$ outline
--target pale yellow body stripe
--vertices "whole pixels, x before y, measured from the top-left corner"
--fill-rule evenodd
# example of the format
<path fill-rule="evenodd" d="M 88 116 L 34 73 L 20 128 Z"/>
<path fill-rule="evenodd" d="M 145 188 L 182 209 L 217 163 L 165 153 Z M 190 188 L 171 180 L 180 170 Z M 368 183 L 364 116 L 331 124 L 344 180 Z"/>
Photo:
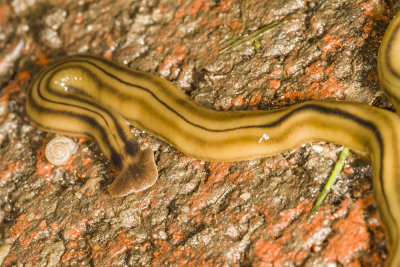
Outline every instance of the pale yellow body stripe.
<path fill-rule="evenodd" d="M 120 174 L 108 189 L 112 196 L 122 196 L 148 188 L 156 181 L 157 171 L 151 150 L 138 151 L 138 147 L 130 134 L 130 126 L 126 121 L 168 142 L 190 156 L 209 161 L 235 161 L 273 155 L 295 147 L 307 142 L 319 140 L 341 144 L 349 147 L 356 152 L 371 159 L 373 166 L 373 182 L 381 217 L 386 227 L 391 245 L 388 266 L 400 266 L 400 163 L 400 119 L 397 114 L 371 106 L 353 103 L 328 101 L 313 101 L 273 111 L 222 112 L 207 109 L 197 104 L 172 84 L 167 81 L 147 73 L 139 72 L 101 58 L 90 56 L 75 56 L 63 60 L 54 64 L 40 74 L 35 80 L 28 93 L 26 106 L 28 115 L 39 127 L 47 131 L 63 133 L 78 136 L 88 136 L 97 142 L 105 155 L 120 169 Z M 386 34 L 379 53 L 378 66 L 381 83 L 399 111 L 400 100 L 400 39 L 399 26 L 400 20 L 398 16 L 392 23 Z"/>

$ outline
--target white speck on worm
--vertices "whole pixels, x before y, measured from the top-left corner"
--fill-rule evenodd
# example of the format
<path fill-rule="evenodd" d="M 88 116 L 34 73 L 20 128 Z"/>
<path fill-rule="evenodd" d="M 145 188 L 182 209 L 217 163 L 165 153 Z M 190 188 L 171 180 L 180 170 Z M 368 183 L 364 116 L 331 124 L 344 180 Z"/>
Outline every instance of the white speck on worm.
<path fill-rule="evenodd" d="M 260 139 L 259 142 L 260 143 L 264 140 L 269 140 L 270 138 L 265 132 Z"/>

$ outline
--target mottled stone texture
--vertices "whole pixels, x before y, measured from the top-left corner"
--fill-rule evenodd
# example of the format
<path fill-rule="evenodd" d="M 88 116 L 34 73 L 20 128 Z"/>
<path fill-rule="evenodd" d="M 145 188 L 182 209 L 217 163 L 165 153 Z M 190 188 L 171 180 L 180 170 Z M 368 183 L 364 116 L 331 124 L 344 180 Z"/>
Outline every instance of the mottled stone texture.
<path fill-rule="evenodd" d="M 92 265 L 96 266 L 127 265 L 193 265 L 326 266 L 330 263 L 343 266 L 382 265 L 387 255 L 385 238 L 376 213 L 376 205 L 370 181 L 371 171 L 369 162 L 351 154 L 340 179 L 317 215 L 308 221 L 309 211 L 338 158 L 341 146 L 323 143 L 308 144 L 273 157 L 235 163 L 208 163 L 186 156 L 167 144 L 136 129 L 132 130 L 142 147 L 154 149 L 159 175 L 158 183 L 144 192 L 119 199 L 110 199 L 105 190 L 115 177 L 116 171 L 102 156 L 96 144 L 84 139 L 75 139 L 79 144 L 79 150 L 65 166 L 54 167 L 44 157 L 45 144 L 55 135 L 41 132 L 27 119 L 24 104 L 26 92 L 34 76 L 54 60 L 78 53 L 90 53 L 104 56 L 170 80 L 197 102 L 214 110 L 269 110 L 313 99 L 329 99 L 355 101 L 391 109 L 391 105 L 379 89 L 376 70 L 376 57 L 379 44 L 393 13 L 391 3 L 383 0 L 245 0 L 143 0 L 139 1 L 45 0 L 0 0 L 0 261 L 4 266 L 25 265 Z M 259 37 L 256 42 L 249 42 L 227 53 L 218 53 L 231 42 L 268 24 L 284 19 L 284 23 Z"/>

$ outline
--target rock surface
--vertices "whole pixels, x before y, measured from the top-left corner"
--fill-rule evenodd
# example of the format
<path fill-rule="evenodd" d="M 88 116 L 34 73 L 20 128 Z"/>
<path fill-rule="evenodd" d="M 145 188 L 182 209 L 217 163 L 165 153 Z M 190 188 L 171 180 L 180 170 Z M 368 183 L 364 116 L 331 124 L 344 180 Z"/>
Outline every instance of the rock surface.
<path fill-rule="evenodd" d="M 380 0 L 290 0 L 286 1 L 182 0 L 97 1 L 3 0 L 0 5 L 0 262 L 3 266 L 26 265 L 79 265 L 108 266 L 116 264 L 129 266 L 190 265 L 337 266 L 383 265 L 387 255 L 385 238 L 378 216 L 370 180 L 371 170 L 369 163 L 355 154 L 351 155 L 339 180 L 325 203 L 311 220 L 307 219 L 313 203 L 330 174 L 341 150 L 339 144 L 311 143 L 273 157 L 235 163 L 208 163 L 186 156 L 167 144 L 137 129 L 132 130 L 143 148 L 154 149 L 159 175 L 158 182 L 145 192 L 118 199 L 109 198 L 105 190 L 117 173 L 91 140 L 75 139 L 79 144 L 78 151 L 66 165 L 56 167 L 47 162 L 44 155 L 44 147 L 55 135 L 39 131 L 26 117 L 24 103 L 27 90 L 34 76 L 53 61 L 68 55 L 87 53 L 101 55 L 170 80 L 197 102 L 209 108 L 219 110 L 270 110 L 313 99 L 329 99 L 353 101 L 391 109 L 391 105 L 379 88 L 376 69 L 376 56 L 381 39 L 393 14 L 391 2 Z M 284 23 L 257 38 L 225 53 L 219 52 L 234 40 L 243 37 L 268 24 L 285 19 Z"/>

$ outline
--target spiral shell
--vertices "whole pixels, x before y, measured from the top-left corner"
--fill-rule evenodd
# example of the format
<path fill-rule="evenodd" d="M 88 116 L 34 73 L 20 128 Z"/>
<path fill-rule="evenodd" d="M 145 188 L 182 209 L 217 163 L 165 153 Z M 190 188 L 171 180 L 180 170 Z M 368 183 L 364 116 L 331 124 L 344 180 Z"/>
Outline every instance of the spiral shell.
<path fill-rule="evenodd" d="M 45 151 L 46 159 L 51 163 L 55 165 L 61 165 L 66 163 L 72 155 L 76 152 L 77 148 L 78 147 L 76 143 L 70 139 L 66 137 L 57 137 L 53 139 L 47 144 Z"/>

